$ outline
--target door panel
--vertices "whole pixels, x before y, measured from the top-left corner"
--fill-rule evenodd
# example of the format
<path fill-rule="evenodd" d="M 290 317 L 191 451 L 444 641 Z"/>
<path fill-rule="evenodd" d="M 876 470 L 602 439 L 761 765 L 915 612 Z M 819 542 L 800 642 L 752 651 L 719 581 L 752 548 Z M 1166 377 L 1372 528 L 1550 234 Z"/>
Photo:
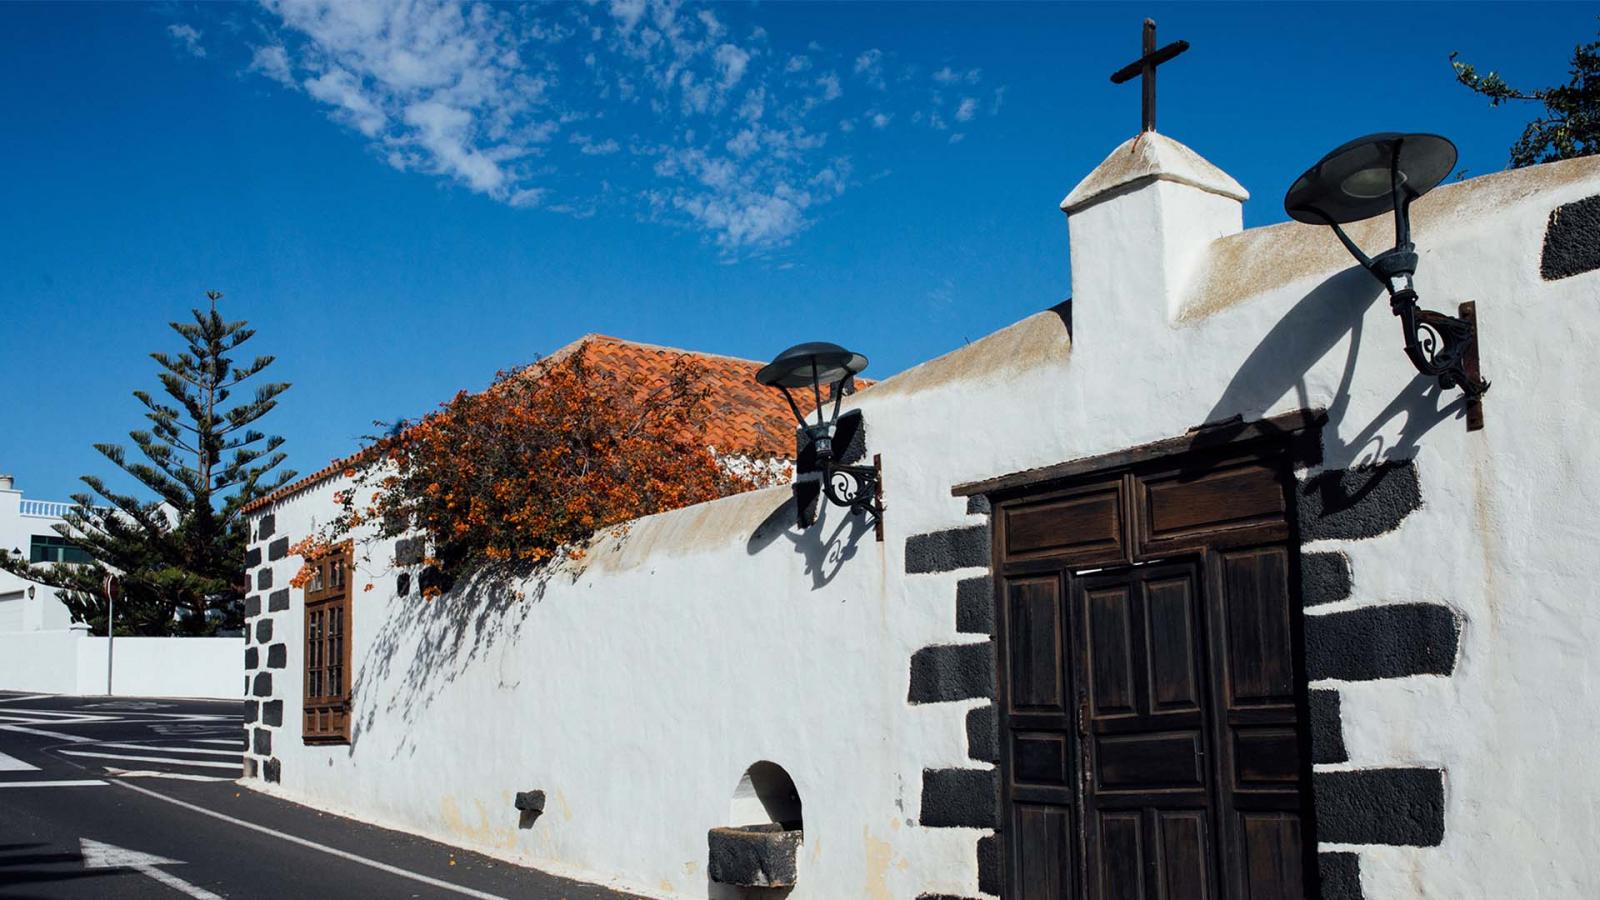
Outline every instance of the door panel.
<path fill-rule="evenodd" d="M 1203 618 L 1197 565 L 1185 563 L 1156 565 L 1074 579 L 1074 606 L 1086 624 L 1077 646 L 1081 684 L 1091 698 L 1085 727 L 1090 737 L 1089 775 L 1082 800 L 1094 852 L 1087 875 L 1089 897 L 1158 900 L 1171 897 L 1209 897 L 1215 894 L 1210 828 L 1213 788 L 1207 748 L 1205 694 L 1198 662 L 1204 651 L 1196 640 Z"/>

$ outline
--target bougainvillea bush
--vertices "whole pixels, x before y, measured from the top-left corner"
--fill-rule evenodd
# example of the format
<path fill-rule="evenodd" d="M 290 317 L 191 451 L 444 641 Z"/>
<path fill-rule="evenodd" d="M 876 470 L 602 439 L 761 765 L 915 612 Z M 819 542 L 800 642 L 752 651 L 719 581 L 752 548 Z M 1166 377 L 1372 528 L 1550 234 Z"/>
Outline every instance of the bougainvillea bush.
<path fill-rule="evenodd" d="M 366 524 L 383 537 L 422 532 L 431 545 L 429 562 L 455 574 L 489 561 L 545 562 L 559 553 L 581 557 L 583 545 L 598 529 L 765 485 L 761 467 L 727 465 L 718 456 L 738 458 L 745 448 L 708 448 L 704 438 L 708 391 L 699 365 L 687 356 L 675 359 L 665 379 L 626 374 L 592 364 L 583 345 L 567 356 L 498 375 L 492 386 L 481 393 L 462 392 L 419 421 L 402 423 L 357 456 L 344 473 L 353 486 L 337 495 L 342 511 L 332 525 L 296 549 L 308 558 Z"/>

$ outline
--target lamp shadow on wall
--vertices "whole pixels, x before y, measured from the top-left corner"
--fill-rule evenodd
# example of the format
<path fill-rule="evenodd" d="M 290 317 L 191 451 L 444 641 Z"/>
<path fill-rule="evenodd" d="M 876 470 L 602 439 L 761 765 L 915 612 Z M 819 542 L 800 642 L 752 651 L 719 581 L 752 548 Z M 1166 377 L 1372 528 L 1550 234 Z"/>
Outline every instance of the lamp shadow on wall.
<path fill-rule="evenodd" d="M 833 506 L 824 498 L 819 500 L 817 520 L 810 528 L 799 529 L 796 502 L 792 497 L 771 512 L 757 527 L 747 542 L 747 553 L 752 556 L 759 554 L 782 537 L 804 558 L 805 572 L 811 578 L 811 590 L 820 590 L 832 581 L 848 561 L 856 556 L 860 541 L 875 529 L 866 515 L 855 515 Z"/>
<path fill-rule="evenodd" d="M 1306 374 L 1347 334 L 1350 338 L 1339 382 L 1325 410 L 1330 427 L 1323 429 L 1322 464 L 1330 469 L 1414 458 L 1420 438 L 1444 420 L 1465 417 L 1466 400 L 1458 395 L 1442 406 L 1443 393 L 1436 381 L 1418 374 L 1408 380 L 1378 414 L 1349 438 L 1341 437 L 1341 426 L 1350 412 L 1350 391 L 1362 346 L 1367 313 L 1384 291 L 1362 268 L 1352 267 L 1329 277 L 1303 297 L 1272 327 L 1242 363 L 1204 421 L 1224 424 L 1209 430 L 1213 436 L 1225 435 L 1229 428 L 1262 419 L 1276 402 L 1292 390 L 1302 410 L 1315 406 L 1306 385 Z M 1398 325 L 1376 335 L 1369 352 L 1404 355 Z M 1385 441 L 1390 421 L 1404 419 L 1392 442 Z"/>
<path fill-rule="evenodd" d="M 502 647 L 520 627 L 542 596 L 550 580 L 563 574 L 560 565 L 504 564 L 482 569 L 459 581 L 431 600 L 425 600 L 415 591 L 395 602 L 413 604 L 414 615 L 388 614 L 363 659 L 353 690 L 357 707 L 352 727 L 350 752 L 376 721 L 398 729 L 399 736 L 393 756 L 415 753 L 412 724 L 440 693 L 492 648 Z M 509 685 L 502 669 L 499 688 L 512 689 L 520 682 L 520 671 Z"/>

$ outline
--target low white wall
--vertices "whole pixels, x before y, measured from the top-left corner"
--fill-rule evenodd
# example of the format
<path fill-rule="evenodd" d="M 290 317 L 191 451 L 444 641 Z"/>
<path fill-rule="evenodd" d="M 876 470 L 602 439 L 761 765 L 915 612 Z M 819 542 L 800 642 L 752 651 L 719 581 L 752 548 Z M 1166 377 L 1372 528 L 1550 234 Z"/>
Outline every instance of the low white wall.
<path fill-rule="evenodd" d="M 82 641 L 82 631 L 59 630 L 0 633 L 0 690 L 67 694 L 78 693 L 78 664 L 77 645 Z"/>
<path fill-rule="evenodd" d="M 241 695 L 243 638 L 119 637 L 114 640 L 112 691 L 119 696 L 235 699 Z M 82 629 L 0 634 L 0 689 L 77 695 L 106 693 L 107 638 L 86 636 Z"/>

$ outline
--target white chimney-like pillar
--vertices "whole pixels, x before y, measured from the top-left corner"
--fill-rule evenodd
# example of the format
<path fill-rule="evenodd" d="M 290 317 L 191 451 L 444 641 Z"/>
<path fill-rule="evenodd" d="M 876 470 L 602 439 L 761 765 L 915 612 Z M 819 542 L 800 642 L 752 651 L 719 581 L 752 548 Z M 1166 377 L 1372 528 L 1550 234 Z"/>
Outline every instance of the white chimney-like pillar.
<path fill-rule="evenodd" d="M 1069 221 L 1075 352 L 1102 350 L 1138 340 L 1140 330 L 1167 326 L 1177 315 L 1188 279 L 1211 241 L 1242 230 L 1242 203 L 1249 195 L 1237 181 L 1180 143 L 1155 132 L 1145 132 L 1120 145 L 1060 203 Z"/>

